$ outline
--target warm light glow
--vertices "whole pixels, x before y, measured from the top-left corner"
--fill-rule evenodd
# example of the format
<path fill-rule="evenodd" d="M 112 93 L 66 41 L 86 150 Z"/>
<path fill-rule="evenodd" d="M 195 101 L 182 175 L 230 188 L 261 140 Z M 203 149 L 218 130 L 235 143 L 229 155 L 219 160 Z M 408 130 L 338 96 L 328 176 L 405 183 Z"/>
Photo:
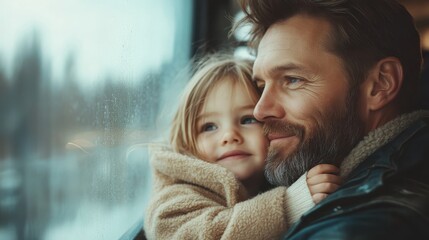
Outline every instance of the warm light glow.
<path fill-rule="evenodd" d="M 422 30 L 421 39 L 423 49 L 429 50 L 429 28 L 428 28 L 423 31 Z"/>

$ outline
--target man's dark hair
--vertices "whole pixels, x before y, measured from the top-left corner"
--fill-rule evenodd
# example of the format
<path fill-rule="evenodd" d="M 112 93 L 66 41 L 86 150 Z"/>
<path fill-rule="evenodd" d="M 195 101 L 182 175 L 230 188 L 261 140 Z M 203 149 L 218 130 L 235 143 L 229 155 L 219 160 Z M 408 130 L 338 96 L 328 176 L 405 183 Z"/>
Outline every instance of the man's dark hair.
<path fill-rule="evenodd" d="M 422 61 L 420 41 L 419 35 L 415 27 L 413 18 L 403 6 L 394 0 L 240 0 L 241 7 L 245 14 L 245 18 L 236 25 L 234 29 L 241 25 L 250 23 L 252 27 L 249 44 L 256 52 L 260 41 L 269 27 L 273 24 L 299 14 L 304 14 L 315 17 L 319 17 L 328 21 L 332 27 L 332 31 L 329 35 L 330 42 L 326 46 L 328 50 L 341 58 L 350 80 L 351 88 L 356 88 L 366 77 L 369 70 L 381 59 L 387 57 L 397 57 L 401 63 L 404 71 L 404 78 L 402 87 L 397 98 L 398 107 L 405 112 L 413 110 L 417 107 L 418 93 L 418 82 Z"/>

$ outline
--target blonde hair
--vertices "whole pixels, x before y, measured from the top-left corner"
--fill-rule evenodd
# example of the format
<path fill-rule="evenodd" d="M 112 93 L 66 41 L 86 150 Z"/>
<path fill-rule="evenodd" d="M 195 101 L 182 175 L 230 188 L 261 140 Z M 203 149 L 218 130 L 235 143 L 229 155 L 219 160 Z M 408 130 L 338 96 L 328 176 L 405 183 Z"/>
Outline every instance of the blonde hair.
<path fill-rule="evenodd" d="M 213 89 L 220 83 L 227 80 L 233 83 L 245 88 L 248 93 L 256 102 L 260 95 L 252 80 L 252 62 L 248 60 L 234 58 L 233 56 L 226 54 L 211 54 L 197 62 L 195 73 L 186 87 L 184 92 L 178 109 L 173 120 L 170 135 L 170 142 L 174 150 L 179 153 L 194 156 L 198 156 L 196 144 L 196 138 L 198 133 L 197 124 L 197 118 L 205 104 L 206 98 L 212 89 Z"/>

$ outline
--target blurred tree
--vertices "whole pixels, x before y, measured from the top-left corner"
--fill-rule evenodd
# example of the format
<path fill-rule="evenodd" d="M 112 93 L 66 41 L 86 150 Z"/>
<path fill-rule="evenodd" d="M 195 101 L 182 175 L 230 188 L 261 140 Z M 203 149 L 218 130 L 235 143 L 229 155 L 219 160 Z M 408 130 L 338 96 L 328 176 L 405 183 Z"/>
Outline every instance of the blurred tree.
<path fill-rule="evenodd" d="M 46 228 L 48 221 L 49 208 L 46 202 L 38 201 L 39 196 L 48 194 L 42 189 L 36 189 L 31 185 L 32 181 L 25 180 L 31 177 L 28 170 L 30 161 L 40 157 L 40 152 L 38 148 L 38 144 L 44 144 L 38 140 L 38 136 L 44 131 L 40 128 L 40 121 L 41 109 L 38 108 L 40 99 L 40 92 L 43 75 L 40 38 L 38 32 L 32 32 L 18 47 L 14 65 L 14 69 L 11 84 L 10 113 L 14 121 L 11 127 L 11 151 L 17 170 L 20 179 L 23 184 L 19 185 L 17 190 L 18 200 L 13 210 L 14 214 L 11 220 L 16 227 L 17 239 L 29 239 L 28 236 L 40 236 Z M 29 201 L 28 195 L 35 201 Z M 34 223 L 30 227 L 27 223 Z"/>
<path fill-rule="evenodd" d="M 10 131 L 13 120 L 10 111 L 11 110 L 10 105 L 11 100 L 10 85 L 6 78 L 4 71 L 3 65 L 1 63 L 0 66 L 0 122 L 0 160 L 8 158 L 10 144 L 9 143 L 9 139 L 11 135 Z"/>
<path fill-rule="evenodd" d="M 53 119 L 54 117 L 53 126 L 55 133 L 53 137 L 54 141 L 52 143 L 56 152 L 61 155 L 63 152 L 67 143 L 77 134 L 90 130 L 93 118 L 90 106 L 94 104 L 92 99 L 84 93 L 81 87 L 79 86 L 76 71 L 75 57 L 73 52 L 70 52 L 67 57 L 64 68 L 64 74 L 55 91 L 51 91 L 53 96 L 52 98 L 55 99 L 54 112 Z"/>
<path fill-rule="evenodd" d="M 24 41 L 19 48 L 16 57 L 14 67 L 14 71 L 12 79 L 12 95 L 11 102 L 12 114 L 15 115 L 16 122 L 12 130 L 13 132 L 12 148 L 13 154 L 17 160 L 23 161 L 28 160 L 29 154 L 32 158 L 37 157 L 33 154 L 38 152 L 36 147 L 37 143 L 38 124 L 39 118 L 39 111 L 37 103 L 39 102 L 40 91 L 40 84 L 42 80 L 42 62 L 39 36 L 35 31 L 31 36 Z"/>

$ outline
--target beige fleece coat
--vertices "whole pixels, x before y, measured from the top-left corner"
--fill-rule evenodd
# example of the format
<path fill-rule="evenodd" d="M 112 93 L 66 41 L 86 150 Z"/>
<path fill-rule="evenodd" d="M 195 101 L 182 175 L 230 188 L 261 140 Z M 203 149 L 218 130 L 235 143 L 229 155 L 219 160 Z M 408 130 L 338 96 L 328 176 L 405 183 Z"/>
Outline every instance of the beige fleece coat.
<path fill-rule="evenodd" d="M 144 227 L 147 239 L 232 239 L 236 240 L 243 239 L 278 239 L 282 233 L 306 211 L 314 206 L 304 175 L 289 188 L 278 187 L 249 199 L 246 191 L 241 183 L 234 177 L 233 173 L 218 165 L 205 162 L 201 160 L 182 155 L 174 152 L 165 147 L 155 147 L 151 146 L 151 164 L 153 169 L 154 185 L 154 190 L 151 201 L 146 212 Z"/>

